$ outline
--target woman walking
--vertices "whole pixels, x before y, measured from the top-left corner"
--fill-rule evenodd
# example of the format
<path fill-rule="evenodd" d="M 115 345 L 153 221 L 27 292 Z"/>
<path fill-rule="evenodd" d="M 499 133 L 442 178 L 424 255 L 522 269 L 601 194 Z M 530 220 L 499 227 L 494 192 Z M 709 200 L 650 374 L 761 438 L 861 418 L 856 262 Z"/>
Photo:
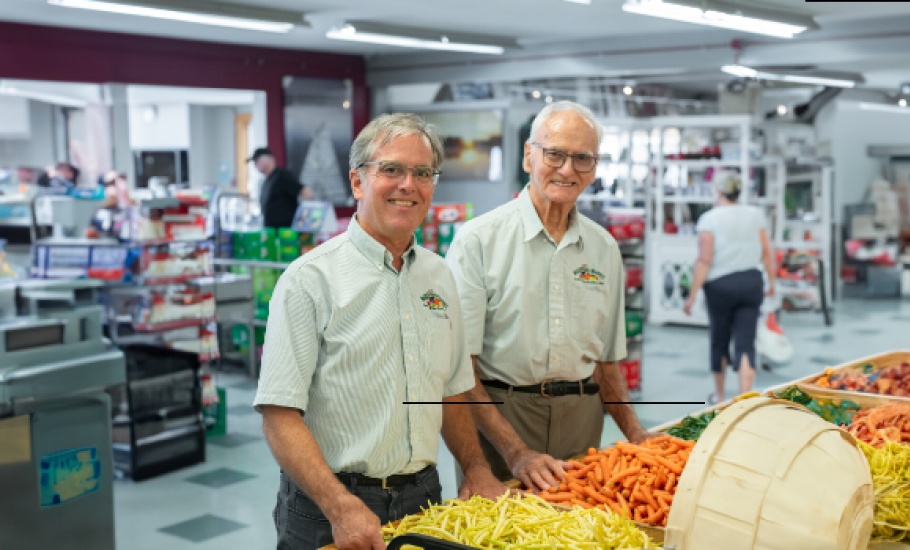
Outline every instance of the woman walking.
<path fill-rule="evenodd" d="M 759 312 L 764 295 L 773 295 L 775 267 L 771 248 L 765 227 L 764 213 L 759 208 L 737 204 L 742 186 L 740 175 L 730 172 L 717 172 L 713 179 L 717 197 L 714 208 L 702 215 L 697 224 L 698 238 L 698 256 L 694 269 L 691 292 L 684 306 L 685 314 L 690 314 L 699 290 L 704 288 L 710 327 L 710 366 L 714 376 L 715 390 L 708 398 L 711 404 L 724 400 L 724 377 L 727 364 L 739 373 L 739 393 L 750 392 L 754 380 L 756 363 L 755 341 Z M 768 291 L 763 293 L 762 265 L 767 275 Z M 730 350 L 731 339 L 734 345 L 734 354 L 731 361 Z"/>

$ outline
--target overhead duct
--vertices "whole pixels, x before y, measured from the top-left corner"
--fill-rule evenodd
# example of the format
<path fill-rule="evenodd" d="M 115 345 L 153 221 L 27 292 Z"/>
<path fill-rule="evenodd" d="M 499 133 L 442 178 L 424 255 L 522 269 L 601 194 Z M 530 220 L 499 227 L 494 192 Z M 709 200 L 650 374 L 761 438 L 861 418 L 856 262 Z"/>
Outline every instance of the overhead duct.
<path fill-rule="evenodd" d="M 812 124 L 815 118 L 822 108 L 842 92 L 844 88 L 832 87 L 826 87 L 816 94 L 807 102 L 793 107 L 793 112 L 795 120 L 802 123 Z"/>

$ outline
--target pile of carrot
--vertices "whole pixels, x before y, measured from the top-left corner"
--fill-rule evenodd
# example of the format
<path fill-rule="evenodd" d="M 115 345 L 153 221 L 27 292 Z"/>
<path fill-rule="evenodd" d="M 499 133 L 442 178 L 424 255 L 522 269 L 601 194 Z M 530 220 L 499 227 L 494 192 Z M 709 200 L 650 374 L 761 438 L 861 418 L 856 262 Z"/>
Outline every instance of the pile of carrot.
<path fill-rule="evenodd" d="M 665 526 L 679 477 L 696 442 L 664 435 L 646 441 L 639 445 L 619 441 L 614 447 L 598 451 L 592 448 L 583 459 L 569 461 L 572 465 L 560 485 L 540 493 L 540 497 L 554 504 L 611 510 L 635 521 L 656 526 Z"/>
<path fill-rule="evenodd" d="M 884 446 L 887 441 L 893 441 L 899 443 L 910 443 L 910 403 L 902 402 L 895 402 L 869 409 L 860 410 L 855 414 L 851 423 L 848 428 L 849 432 L 860 440 L 877 448 Z"/>

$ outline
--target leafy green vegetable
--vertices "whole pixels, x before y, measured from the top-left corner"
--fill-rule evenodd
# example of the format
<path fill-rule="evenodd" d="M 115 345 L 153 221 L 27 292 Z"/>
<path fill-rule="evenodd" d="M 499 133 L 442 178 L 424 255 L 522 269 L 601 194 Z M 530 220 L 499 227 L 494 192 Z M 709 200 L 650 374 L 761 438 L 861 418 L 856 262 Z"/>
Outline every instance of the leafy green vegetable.
<path fill-rule="evenodd" d="M 855 402 L 848 400 L 841 400 L 839 405 L 835 405 L 831 400 L 824 399 L 820 401 L 813 398 L 795 386 L 791 386 L 774 394 L 777 398 L 786 400 L 800 404 L 827 421 L 839 425 L 847 425 L 851 422 L 854 415 L 861 407 Z"/>
<path fill-rule="evenodd" d="M 710 422 L 719 414 L 719 411 L 710 411 L 697 416 L 687 416 L 681 421 L 679 425 L 669 428 L 666 433 L 672 436 L 687 440 L 697 441 Z"/>

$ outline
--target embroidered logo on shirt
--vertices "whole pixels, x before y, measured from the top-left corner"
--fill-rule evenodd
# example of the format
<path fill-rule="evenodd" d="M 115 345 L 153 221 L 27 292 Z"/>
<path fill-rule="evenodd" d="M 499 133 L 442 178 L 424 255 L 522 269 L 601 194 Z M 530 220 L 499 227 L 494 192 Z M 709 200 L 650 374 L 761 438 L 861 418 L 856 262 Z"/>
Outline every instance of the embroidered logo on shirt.
<path fill-rule="evenodd" d="M 420 297 L 424 306 L 431 310 L 447 310 L 448 304 L 437 294 L 430 288 L 427 292 Z"/>
<path fill-rule="evenodd" d="M 582 266 L 573 271 L 575 280 L 583 283 L 590 284 L 603 285 L 604 274 L 593 268 L 589 268 L 585 263 Z"/>

